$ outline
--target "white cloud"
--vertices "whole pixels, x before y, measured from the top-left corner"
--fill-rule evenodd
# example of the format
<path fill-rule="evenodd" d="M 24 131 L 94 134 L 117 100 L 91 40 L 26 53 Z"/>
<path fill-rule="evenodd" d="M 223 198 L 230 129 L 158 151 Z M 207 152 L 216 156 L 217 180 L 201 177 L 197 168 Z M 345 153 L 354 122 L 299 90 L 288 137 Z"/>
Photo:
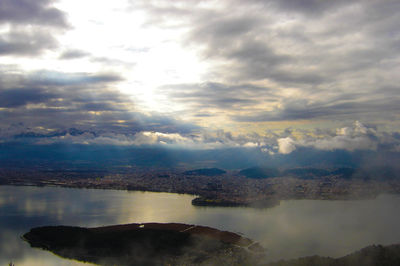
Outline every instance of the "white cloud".
<path fill-rule="evenodd" d="M 153 146 L 162 146 L 171 148 L 194 149 L 200 150 L 209 149 L 240 148 L 257 149 L 261 152 L 273 155 L 278 153 L 283 154 L 290 154 L 298 148 L 304 147 L 327 151 L 340 150 L 354 151 L 359 150 L 375 150 L 383 149 L 398 152 L 400 149 L 400 134 L 395 133 L 379 132 L 373 128 L 366 126 L 357 120 L 352 126 L 338 128 L 333 136 L 331 131 L 295 131 L 286 130 L 280 134 L 272 134 L 260 135 L 255 133 L 249 134 L 235 134 L 221 130 L 212 131 L 208 130 L 188 133 L 171 133 L 146 130 L 134 133 L 122 133 L 102 131 L 97 132 L 80 130 L 70 130 L 62 132 L 44 128 L 29 128 L 29 132 L 21 125 L 16 125 L 15 127 L 0 129 L 0 135 L 7 140 L 16 140 L 32 142 L 39 144 L 66 143 L 74 144 L 97 145 L 138 146 L 148 145 Z"/>
<path fill-rule="evenodd" d="M 330 150 L 341 149 L 350 151 L 359 150 L 376 150 L 378 143 L 367 136 L 357 136 L 357 137 L 338 135 L 340 136 L 336 136 L 329 138 L 318 140 L 318 139 L 310 142 L 304 143 L 304 146 L 313 147 L 317 149 L 324 150 Z"/>
<path fill-rule="evenodd" d="M 289 137 L 285 137 L 287 138 L 281 138 L 277 140 L 279 147 L 279 153 L 285 154 L 289 154 L 290 153 L 296 149 L 296 147 L 295 143 L 293 139 Z"/>
<path fill-rule="evenodd" d="M 339 149 L 351 151 L 360 150 L 376 150 L 379 144 L 379 139 L 376 132 L 373 128 L 369 128 L 364 125 L 359 121 L 355 121 L 352 127 L 345 127 L 337 129 L 335 136 L 328 136 L 321 138 L 313 138 L 298 140 L 295 141 L 290 137 L 278 139 L 279 148 L 279 152 L 285 154 L 291 153 L 293 151 L 298 147 L 310 147 L 321 150 L 335 150 Z"/>

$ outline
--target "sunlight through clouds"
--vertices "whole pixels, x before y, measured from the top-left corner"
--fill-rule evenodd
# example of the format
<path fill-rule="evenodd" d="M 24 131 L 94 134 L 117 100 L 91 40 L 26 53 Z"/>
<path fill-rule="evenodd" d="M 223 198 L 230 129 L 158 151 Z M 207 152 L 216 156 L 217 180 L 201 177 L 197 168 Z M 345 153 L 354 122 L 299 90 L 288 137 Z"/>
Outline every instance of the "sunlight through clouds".
<path fill-rule="evenodd" d="M 395 0 L 381 4 L 375 1 L 334 2 L 254 0 L 243 2 L 236 0 L 214 1 L 166 1 L 83 1 L 72 0 L 23 2 L 19 7 L 14 1 L 5 0 L 7 4 L 0 8 L 0 55 L 1 59 L 0 92 L 1 136 L 11 137 L 13 133 L 26 134 L 38 133 L 40 127 L 52 132 L 67 132 L 73 128 L 79 131 L 130 137 L 141 132 L 200 135 L 221 130 L 235 136 L 256 134 L 265 139 L 270 131 L 275 133 L 275 144 L 288 154 L 293 148 L 288 138 L 298 143 L 299 138 L 279 134 L 290 128 L 296 132 L 307 131 L 309 137 L 329 138 L 333 129 L 349 127 L 356 121 L 390 135 L 399 130 L 399 79 L 397 74 L 400 60 L 397 40 L 399 36 L 397 11 L 400 6 Z M 49 140 L 41 139 L 40 143 L 47 143 L 61 136 L 52 136 Z M 320 140 L 318 147 L 329 147 Z"/>
<path fill-rule="evenodd" d="M 61 38 L 64 47 L 77 48 L 90 53 L 90 57 L 80 60 L 78 69 L 96 71 L 115 71 L 127 79 L 116 86 L 124 93 L 130 95 L 143 110 L 162 112 L 175 110 L 177 106 L 168 102 L 163 95 L 157 95 L 154 89 L 165 84 L 172 84 L 182 82 L 199 82 L 205 70 L 205 63 L 200 61 L 195 52 L 182 46 L 179 42 L 183 37 L 184 29 L 161 29 L 146 24 L 146 15 L 143 11 L 131 9 L 124 1 L 113 3 L 106 1 L 96 1 L 96 9 L 90 9 L 92 2 L 65 1 L 57 5 L 69 14 L 69 20 L 73 28 Z M 74 67 L 76 62 L 65 62 L 64 69 L 78 70 Z"/>

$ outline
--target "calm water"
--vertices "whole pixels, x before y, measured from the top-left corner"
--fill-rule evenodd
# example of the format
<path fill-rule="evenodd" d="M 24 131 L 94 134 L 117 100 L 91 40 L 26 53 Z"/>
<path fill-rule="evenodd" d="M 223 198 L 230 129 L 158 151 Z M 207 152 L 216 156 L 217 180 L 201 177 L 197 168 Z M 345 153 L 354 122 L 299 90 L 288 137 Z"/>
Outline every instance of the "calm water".
<path fill-rule="evenodd" d="M 328 256 L 341 256 L 371 244 L 385 244 L 400 243 L 400 196 L 383 195 L 374 200 L 344 201 L 294 200 L 282 201 L 280 205 L 270 209 L 260 210 L 245 208 L 223 208 L 195 207 L 190 204 L 194 196 L 165 193 L 135 192 L 103 190 L 81 189 L 0 186 L 0 265 L 6 265 L 12 260 L 17 266 L 54 265 L 90 265 L 60 258 L 49 252 L 31 248 L 19 237 L 33 227 L 47 225 L 60 225 L 95 226 L 139 222 L 177 222 L 198 224 L 241 233 L 259 242 L 268 249 L 268 260 L 273 260 L 318 254 Z"/>

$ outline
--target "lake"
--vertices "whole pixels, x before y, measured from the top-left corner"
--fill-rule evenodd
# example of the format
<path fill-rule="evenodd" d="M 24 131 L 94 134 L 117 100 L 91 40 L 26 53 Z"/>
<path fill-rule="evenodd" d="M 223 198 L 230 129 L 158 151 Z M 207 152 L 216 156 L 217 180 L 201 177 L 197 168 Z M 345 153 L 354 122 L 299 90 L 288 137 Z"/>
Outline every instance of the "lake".
<path fill-rule="evenodd" d="M 0 265 L 7 265 L 11 260 L 18 266 L 88 265 L 86 264 L 60 258 L 47 251 L 32 248 L 19 237 L 33 227 L 48 225 L 71 225 L 91 227 L 116 224 L 150 222 L 176 222 L 202 225 L 239 233 L 261 243 L 267 250 L 267 261 L 311 255 L 315 254 L 335 257 L 342 256 L 371 244 L 387 244 L 400 243 L 400 195 L 382 195 L 372 200 L 336 201 L 308 200 L 293 200 L 281 201 L 281 205 L 268 209 L 209 207 L 197 207 L 190 205 L 194 196 L 168 193 L 134 192 L 112 190 L 74 189 L 54 187 L 30 187 L 0 186 Z"/>

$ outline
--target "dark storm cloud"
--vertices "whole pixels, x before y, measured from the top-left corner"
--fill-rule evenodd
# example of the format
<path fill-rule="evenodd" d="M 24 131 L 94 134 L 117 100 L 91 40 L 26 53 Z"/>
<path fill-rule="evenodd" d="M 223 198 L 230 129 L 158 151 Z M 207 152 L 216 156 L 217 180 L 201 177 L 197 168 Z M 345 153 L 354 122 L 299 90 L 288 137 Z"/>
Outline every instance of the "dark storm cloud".
<path fill-rule="evenodd" d="M 290 12 L 303 13 L 307 15 L 322 15 L 326 12 L 332 12 L 332 10 L 335 10 L 345 4 L 348 4 L 348 1 L 344 0 L 329 1 L 311 0 L 283 0 L 277 1 L 259 0 L 255 0 L 255 2 L 262 3 L 267 3 L 271 6 L 276 7 L 284 12 Z M 356 2 L 355 0 L 351 2 Z"/>
<path fill-rule="evenodd" d="M 235 75 L 230 77 L 232 79 L 238 78 L 243 79 L 248 79 L 259 80 L 269 78 L 279 80 L 280 76 L 276 74 L 279 73 L 277 67 L 285 62 L 291 61 L 289 57 L 284 55 L 280 55 L 271 48 L 268 44 L 254 40 L 244 40 L 230 49 L 224 49 L 225 53 L 220 55 L 230 60 L 233 60 L 235 64 L 231 69 Z"/>
<path fill-rule="evenodd" d="M 84 143 L 86 137 L 90 139 L 100 138 L 95 140 L 101 143 L 101 138 L 104 134 L 109 134 L 107 141 L 113 143 L 113 135 L 123 139 L 142 131 L 149 131 L 171 133 L 187 133 L 199 127 L 184 123 L 167 116 L 155 114 L 144 114 L 135 110 L 133 101 L 126 95 L 113 88 L 113 84 L 122 80 L 120 76 L 106 73 L 98 74 L 79 73 L 69 74 L 60 72 L 42 71 L 33 72 L 29 74 L 19 73 L 13 67 L 1 66 L 3 71 L 0 75 L 0 142 L 17 135 L 22 136 L 41 136 L 42 142 L 47 142 L 42 138 L 50 138 L 48 142 L 57 141 L 72 128 L 78 129 L 82 136 L 78 139 L 65 141 L 78 141 Z M 124 144 L 129 142 L 123 141 Z"/>
<path fill-rule="evenodd" d="M 240 79 L 253 80 L 268 78 L 272 78 L 280 65 L 291 61 L 290 56 L 278 52 L 270 45 L 268 39 L 272 36 L 265 36 L 265 31 L 268 27 L 268 21 L 257 16 L 250 17 L 246 14 L 230 15 L 217 13 L 212 15 L 204 16 L 204 20 L 194 20 L 200 23 L 196 26 L 187 38 L 188 44 L 204 44 L 202 51 L 205 59 L 217 59 L 225 60 L 231 64 L 228 66 L 229 72 L 222 69 L 214 69 L 221 75 L 234 80 Z"/>
<path fill-rule="evenodd" d="M 95 74 L 83 73 L 72 73 L 74 74 L 51 71 L 39 71 L 32 73 L 28 80 L 29 85 L 48 86 L 60 86 L 64 85 L 69 86 L 78 86 L 92 84 L 97 84 L 117 82 L 122 80 L 122 77 L 116 74 L 110 73 Z"/>
<path fill-rule="evenodd" d="M 309 104 L 299 101 L 294 101 L 286 103 L 283 106 L 272 111 L 266 111 L 250 114 L 252 115 L 240 115 L 232 116 L 232 119 L 239 122 L 255 122 L 278 121 L 309 120 L 316 119 L 331 119 L 335 120 L 340 119 L 346 119 L 350 116 L 354 119 L 359 119 L 376 118 L 377 114 L 382 118 L 389 119 L 396 119 L 396 115 L 400 110 L 400 106 L 398 105 L 399 97 L 395 96 L 391 99 L 363 101 L 364 102 L 350 101 L 331 104 L 327 103 Z"/>
<path fill-rule="evenodd" d="M 342 120 L 353 121 L 362 117 L 370 117 L 376 120 L 394 118 L 398 109 L 395 102 L 399 100 L 397 87 L 400 81 L 398 73 L 400 46 L 399 47 L 400 2 L 395 0 L 383 1 L 371 0 L 367 1 L 269 0 L 256 0 L 246 1 L 228 0 L 219 2 L 214 6 L 209 2 L 194 1 L 193 5 L 188 5 L 186 1 L 146 1 L 139 7 L 146 9 L 149 16 L 148 25 L 160 27 L 171 25 L 185 29 L 184 44 L 198 50 L 202 59 L 211 62 L 204 85 L 215 79 L 232 91 L 223 90 L 210 86 L 177 86 L 175 92 L 167 92 L 172 99 L 188 104 L 193 112 L 199 107 L 199 114 L 209 114 L 207 108 L 217 108 L 220 112 L 229 113 L 235 121 L 274 121 L 328 119 L 338 117 Z M 270 88 L 270 95 L 256 95 L 249 89 L 235 89 L 236 84 L 248 84 L 265 80 Z M 242 109 L 246 109 L 247 113 L 243 115 Z M 260 110 L 262 105 L 267 108 Z"/>
<path fill-rule="evenodd" d="M 122 110 L 118 108 L 118 106 L 113 105 L 109 103 L 97 102 L 91 102 L 89 103 L 83 104 L 81 107 L 82 110 L 87 111 L 113 111 Z"/>
<path fill-rule="evenodd" d="M 233 85 L 218 83 L 205 83 L 203 84 L 180 84 L 162 87 L 158 89 L 161 92 L 168 95 L 169 98 L 177 102 L 185 103 L 198 112 L 206 111 L 209 108 L 218 109 L 221 111 L 234 111 L 246 106 L 260 103 L 261 98 L 263 102 L 267 102 L 267 98 L 272 102 L 277 100 L 272 89 L 264 87 L 249 84 Z"/>
<path fill-rule="evenodd" d="M 13 89 L 0 90 L 0 107 L 7 108 L 14 108 L 18 107 L 23 106 L 29 103 L 36 103 L 47 102 L 56 96 L 54 94 L 46 91 L 42 89 L 33 88 L 29 88 L 17 89 L 13 88 Z"/>
<path fill-rule="evenodd" d="M 58 9 L 51 6 L 51 1 L 47 0 L 4 0 L 0 2 L 0 25 L 6 25 L 10 28 L 7 31 L 0 34 L 0 56 L 37 56 L 47 50 L 56 48 L 58 44 L 55 36 L 69 27 L 64 13 Z"/>
<path fill-rule="evenodd" d="M 57 108 L 62 111 L 80 110 L 89 111 L 96 109 L 98 111 L 104 111 L 111 110 L 110 104 L 116 104 L 114 109 L 120 109 L 122 105 L 129 102 L 118 92 L 109 88 L 110 84 L 123 80 L 119 75 L 106 73 L 100 74 L 77 73 L 73 74 L 59 72 L 45 71 L 39 71 L 28 74 L 11 74 L 7 73 L 1 74 L 0 93 L 2 107 L 13 108 L 21 107 L 21 111 L 27 111 L 23 108 L 28 104 L 42 104 L 40 111 L 46 110 L 54 112 L 52 109 Z M 8 69 L 4 66 L 3 69 Z"/>
<path fill-rule="evenodd" d="M 343 2 L 336 4 L 322 4 L 330 1 L 319 1 L 319 5 L 311 1 L 288 1 L 279 5 L 280 1 L 272 1 L 267 5 L 260 5 L 259 10 L 255 10 L 253 6 L 238 3 L 234 6 L 215 14 L 210 15 L 212 19 L 204 15 L 200 15 L 194 19 L 193 30 L 189 33 L 188 42 L 201 47 L 205 58 L 216 58 L 224 62 L 223 67 L 215 69 L 219 76 L 235 80 L 254 80 L 269 79 L 280 83 L 285 86 L 297 86 L 323 84 L 330 82 L 339 75 L 347 74 L 351 71 L 367 71 L 381 66 L 382 60 L 390 57 L 399 47 L 393 43 L 399 31 L 392 27 L 398 24 L 398 16 L 386 15 L 387 9 L 366 3 L 353 8 L 351 4 Z M 315 12 L 325 10 L 331 12 L 328 16 L 313 18 L 290 17 L 288 11 Z M 389 30 L 393 36 L 387 36 L 383 41 L 376 35 Z M 287 12 L 276 13 L 270 8 L 277 5 L 282 9 L 287 7 Z M 371 17 L 366 14 L 382 12 L 374 15 L 378 20 L 371 22 Z M 287 26 L 278 23 L 286 20 L 290 21 Z M 364 38 L 358 40 L 360 33 Z M 339 12 L 341 7 L 344 11 Z"/>
<path fill-rule="evenodd" d="M 190 22 L 182 22 L 183 27 L 191 26 L 191 30 L 187 33 L 186 44 L 201 47 L 202 55 L 205 60 L 212 59 L 226 61 L 221 68 L 214 68 L 216 75 L 235 80 L 253 80 L 269 78 L 274 79 L 279 79 L 285 74 L 278 68 L 283 64 L 289 64 L 293 59 L 290 55 L 278 52 L 273 46 L 272 40 L 276 39 L 276 34 L 270 32 L 270 28 L 273 18 L 269 18 L 263 9 L 250 7 L 246 4 L 230 1 L 226 1 L 227 9 L 218 10 L 196 7 L 192 10 L 188 5 L 187 9 L 192 12 L 187 15 L 182 17 Z M 160 8 L 155 4 L 148 3 L 144 5 L 150 13 L 158 18 L 151 22 L 163 25 L 169 23 L 167 19 L 169 15 L 172 19 L 175 12 L 183 12 L 185 5 L 178 7 L 171 5 L 168 10 L 162 16 L 161 14 L 165 8 Z M 309 79 L 309 75 L 302 79 L 302 73 L 298 72 L 294 78 L 298 80 Z M 287 76 L 292 76 L 290 72 Z"/>
<path fill-rule="evenodd" d="M 90 55 L 90 53 L 80 50 L 76 50 L 76 49 L 74 50 L 68 50 L 64 52 L 60 55 L 60 59 L 67 59 L 65 60 L 76 59 L 86 57 Z"/>
<path fill-rule="evenodd" d="M 240 36 L 244 37 L 252 32 L 255 26 L 262 21 L 256 18 L 251 18 L 246 16 L 230 17 L 225 17 L 221 14 L 212 14 L 202 17 L 205 21 L 199 20 L 199 26 L 194 28 L 194 29 L 191 33 L 189 40 L 194 41 L 207 43 L 212 45 L 212 47 L 219 48 L 212 51 L 206 50 L 206 56 L 216 56 L 221 53 L 225 53 L 223 45 L 232 45 L 232 39 Z M 236 40 L 237 43 L 242 40 Z"/>
<path fill-rule="evenodd" d="M 0 3 L 0 23 L 9 23 L 21 25 L 31 24 L 38 25 L 44 25 L 52 27 L 67 27 L 66 17 L 64 13 L 58 9 L 51 6 L 51 0 L 2 0 Z"/>
<path fill-rule="evenodd" d="M 54 37 L 50 34 L 46 32 L 39 30 L 32 30 L 28 31 L 22 30 L 11 31 L 11 32 L 0 35 L 0 55 L 27 56 L 36 56 L 45 50 L 50 49 L 57 47 L 57 42 Z"/>

